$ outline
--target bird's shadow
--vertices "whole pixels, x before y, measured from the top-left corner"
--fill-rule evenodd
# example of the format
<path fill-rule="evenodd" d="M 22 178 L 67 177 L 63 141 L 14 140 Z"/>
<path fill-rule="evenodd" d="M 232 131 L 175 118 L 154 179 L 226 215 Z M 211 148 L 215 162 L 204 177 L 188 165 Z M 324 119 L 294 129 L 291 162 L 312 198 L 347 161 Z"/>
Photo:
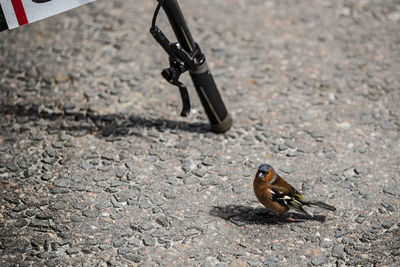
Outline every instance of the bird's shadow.
<path fill-rule="evenodd" d="M 296 213 L 275 214 L 270 212 L 264 208 L 260 207 L 258 208 L 254 208 L 249 206 L 237 205 L 229 205 L 225 206 L 215 206 L 209 211 L 210 215 L 221 218 L 234 224 L 240 226 L 251 224 L 279 224 L 296 223 L 308 221 L 312 221 L 325 222 L 326 216 L 321 215 L 307 216 L 302 214 Z"/>

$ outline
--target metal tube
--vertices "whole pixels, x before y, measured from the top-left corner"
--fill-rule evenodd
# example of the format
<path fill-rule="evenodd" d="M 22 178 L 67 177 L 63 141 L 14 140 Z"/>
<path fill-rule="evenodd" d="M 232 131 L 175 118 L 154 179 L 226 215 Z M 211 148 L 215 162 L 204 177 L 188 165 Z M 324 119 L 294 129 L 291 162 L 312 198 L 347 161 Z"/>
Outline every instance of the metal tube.
<path fill-rule="evenodd" d="M 187 52 L 193 52 L 195 47 L 195 43 L 186 23 L 178 2 L 175 0 L 164 0 L 163 6 L 162 6 L 168 18 L 172 28 L 178 41 Z"/>
<path fill-rule="evenodd" d="M 211 125 L 212 132 L 222 133 L 228 130 L 232 124 L 232 119 L 226 108 L 210 71 L 206 62 L 205 56 L 200 52 L 198 59 L 199 64 L 193 67 L 189 68 L 189 73 Z M 178 41 L 181 45 L 188 53 L 193 55 L 196 49 L 199 51 L 199 47 L 195 43 L 187 25 L 181 10 L 176 0 L 164 0 L 162 7 L 167 15 L 170 23 Z"/>

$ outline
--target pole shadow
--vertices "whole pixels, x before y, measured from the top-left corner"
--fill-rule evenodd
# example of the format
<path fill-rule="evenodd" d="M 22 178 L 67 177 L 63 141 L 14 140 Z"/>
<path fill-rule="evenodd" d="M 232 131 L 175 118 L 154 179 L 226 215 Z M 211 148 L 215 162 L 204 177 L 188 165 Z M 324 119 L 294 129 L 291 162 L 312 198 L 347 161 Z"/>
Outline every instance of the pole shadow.
<path fill-rule="evenodd" d="M 26 118 L 30 121 L 36 121 L 42 119 L 50 122 L 49 127 L 57 128 L 55 130 L 76 131 L 82 131 L 104 137 L 114 136 L 114 137 L 134 135 L 146 138 L 142 133 L 141 128 L 155 128 L 160 131 L 171 130 L 199 133 L 206 133 L 211 131 L 209 124 L 198 122 L 189 123 L 184 121 L 178 121 L 161 118 L 148 118 L 143 116 L 122 114 L 116 114 L 96 115 L 92 110 L 82 111 L 72 111 L 65 109 L 60 111 L 42 110 L 37 106 L 28 107 L 16 104 L 14 105 L 0 103 L 0 115 L 5 116 L 13 116 L 17 121 L 22 118 Z M 50 123 L 58 121 L 63 123 Z"/>

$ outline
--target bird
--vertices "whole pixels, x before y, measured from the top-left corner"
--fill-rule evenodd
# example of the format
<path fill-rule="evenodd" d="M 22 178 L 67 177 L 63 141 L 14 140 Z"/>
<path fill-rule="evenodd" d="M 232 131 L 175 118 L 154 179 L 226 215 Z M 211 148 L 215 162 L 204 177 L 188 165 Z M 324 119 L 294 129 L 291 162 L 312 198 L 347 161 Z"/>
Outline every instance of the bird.
<path fill-rule="evenodd" d="M 269 210 L 276 213 L 284 213 L 292 208 L 297 211 L 310 217 L 312 216 L 302 207 L 307 206 L 317 206 L 332 211 L 336 211 L 335 207 L 319 201 L 311 200 L 304 198 L 301 193 L 288 183 L 279 175 L 275 171 L 273 167 L 267 164 L 261 164 L 259 167 L 254 179 L 253 184 L 254 193 L 259 201 Z"/>

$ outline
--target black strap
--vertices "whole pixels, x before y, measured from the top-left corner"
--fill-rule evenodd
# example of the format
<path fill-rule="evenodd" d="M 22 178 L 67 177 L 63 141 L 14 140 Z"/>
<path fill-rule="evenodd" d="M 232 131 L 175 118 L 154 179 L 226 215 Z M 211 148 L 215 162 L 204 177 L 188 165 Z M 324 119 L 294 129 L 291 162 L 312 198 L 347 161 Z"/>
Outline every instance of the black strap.
<path fill-rule="evenodd" d="M 4 14 L 0 5 L 0 31 L 3 31 L 8 29 L 7 22 L 6 22 Z"/>

